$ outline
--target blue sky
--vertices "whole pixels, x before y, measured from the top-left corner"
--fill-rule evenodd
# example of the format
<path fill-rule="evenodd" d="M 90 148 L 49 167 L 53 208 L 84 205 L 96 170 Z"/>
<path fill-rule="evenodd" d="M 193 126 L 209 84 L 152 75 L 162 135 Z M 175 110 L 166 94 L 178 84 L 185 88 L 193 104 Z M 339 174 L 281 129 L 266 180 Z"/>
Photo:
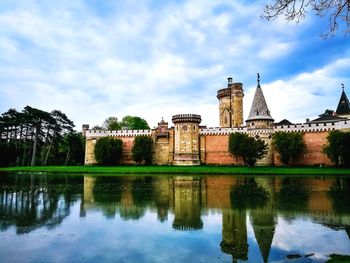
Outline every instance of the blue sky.
<path fill-rule="evenodd" d="M 260 20 L 264 4 L 271 0 L 249 1 L 223 0 L 209 1 L 198 0 L 190 1 L 113 1 L 85 0 L 40 1 L 28 0 L 19 1 L 1 0 L 0 5 L 0 113 L 6 112 L 10 108 L 21 110 L 27 105 L 48 111 L 59 109 L 73 120 L 79 131 L 82 124 L 99 125 L 109 116 L 121 118 L 126 115 L 135 115 L 146 119 L 152 128 L 162 117 L 171 124 L 171 116 L 180 113 L 194 113 L 202 115 L 202 125 L 218 126 L 218 101 L 216 97 L 217 90 L 226 86 L 228 77 L 232 76 L 236 82 L 242 82 L 245 91 L 244 104 L 244 119 L 249 113 L 256 84 L 256 73 L 260 72 L 262 87 L 273 118 L 277 121 L 286 118 L 293 122 L 302 122 L 323 113 L 325 109 L 335 109 L 341 94 L 341 83 L 345 84 L 347 94 L 350 95 L 350 39 L 340 32 L 333 38 L 325 40 L 318 36 L 326 31 L 327 22 L 311 15 L 297 25 L 280 19 L 272 22 Z"/>

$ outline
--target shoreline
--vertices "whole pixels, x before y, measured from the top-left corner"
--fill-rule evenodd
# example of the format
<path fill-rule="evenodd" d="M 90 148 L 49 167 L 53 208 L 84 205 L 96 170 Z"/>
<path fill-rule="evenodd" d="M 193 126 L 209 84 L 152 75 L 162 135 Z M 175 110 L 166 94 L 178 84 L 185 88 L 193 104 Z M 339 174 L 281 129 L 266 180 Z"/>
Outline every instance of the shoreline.
<path fill-rule="evenodd" d="M 33 166 L 35 167 L 26 166 L 24 167 L 6 167 L 0 168 L 0 173 L 13 172 L 38 172 L 61 173 L 77 173 L 125 175 L 130 174 L 141 174 L 160 175 L 171 174 L 194 175 L 350 175 L 350 169 L 330 167 L 279 167 L 259 166 L 255 167 L 229 166 L 110 166 L 112 167 L 104 166 Z"/>

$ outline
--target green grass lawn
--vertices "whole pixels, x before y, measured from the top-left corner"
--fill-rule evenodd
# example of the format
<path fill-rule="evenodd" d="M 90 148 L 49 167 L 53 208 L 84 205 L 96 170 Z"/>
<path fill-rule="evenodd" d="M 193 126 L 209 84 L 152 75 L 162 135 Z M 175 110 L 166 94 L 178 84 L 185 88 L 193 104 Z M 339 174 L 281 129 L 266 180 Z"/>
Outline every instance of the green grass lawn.
<path fill-rule="evenodd" d="M 0 172 L 43 172 L 84 173 L 107 174 L 111 174 L 115 175 L 120 174 L 211 174 L 222 175 L 235 174 L 240 175 L 244 174 L 255 175 L 350 175 L 350 169 L 344 169 L 329 167 L 253 167 L 255 168 L 232 166 L 115 166 L 111 167 L 101 166 L 37 166 L 33 167 L 16 167 L 0 168 Z"/>

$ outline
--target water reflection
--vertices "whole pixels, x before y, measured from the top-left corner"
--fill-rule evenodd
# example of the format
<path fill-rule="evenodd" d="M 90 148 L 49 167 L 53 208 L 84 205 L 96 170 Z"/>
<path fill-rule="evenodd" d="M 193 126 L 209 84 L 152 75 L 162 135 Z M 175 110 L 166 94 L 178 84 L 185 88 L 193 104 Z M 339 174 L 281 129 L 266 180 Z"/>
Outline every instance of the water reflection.
<path fill-rule="evenodd" d="M 0 175 L 0 213 L 1 231 L 6 230 L 9 226 L 15 225 L 18 234 L 27 233 L 43 226 L 50 228 L 54 227 L 62 222 L 64 218 L 70 214 L 70 207 L 77 199 L 76 193 L 81 193 L 83 185 L 80 177 L 75 179 L 71 178 L 68 184 L 65 178 L 48 178 L 43 175 L 36 176 L 32 175 L 10 175 L 12 176 Z M 76 183 L 75 187 L 71 187 L 72 182 Z"/>
<path fill-rule="evenodd" d="M 130 241 L 139 235 L 139 231 L 149 231 L 160 228 L 163 223 L 170 226 L 157 238 L 163 237 L 169 242 L 178 242 L 177 246 L 185 245 L 193 237 L 208 238 L 208 242 L 200 251 L 216 251 L 206 260 L 217 261 L 223 255 L 232 262 L 241 261 L 258 262 L 283 261 L 293 257 L 294 262 L 325 262 L 331 253 L 350 255 L 349 231 L 350 227 L 350 178 L 335 178 L 235 177 L 231 176 L 199 177 L 182 176 L 166 177 L 94 177 L 90 176 L 56 177 L 41 175 L 17 175 L 0 176 L 0 210 L 1 232 L 5 233 L 14 225 L 17 234 L 29 233 L 43 227 L 51 229 L 62 224 L 66 218 L 76 217 L 87 220 L 99 213 L 112 222 L 121 219 L 120 227 L 125 228 L 131 233 L 123 237 Z M 218 214 L 221 218 L 219 224 L 221 231 L 212 233 L 209 230 Z M 209 236 L 219 233 L 218 239 L 213 248 L 209 247 L 213 238 Z M 132 229 L 130 225 L 122 222 L 140 222 L 138 230 Z M 148 219 L 152 213 L 156 215 L 158 223 Z M 78 215 L 74 214 L 71 208 L 78 204 Z M 96 227 L 108 223 L 98 220 Z M 171 260 L 181 261 L 180 258 Z"/>

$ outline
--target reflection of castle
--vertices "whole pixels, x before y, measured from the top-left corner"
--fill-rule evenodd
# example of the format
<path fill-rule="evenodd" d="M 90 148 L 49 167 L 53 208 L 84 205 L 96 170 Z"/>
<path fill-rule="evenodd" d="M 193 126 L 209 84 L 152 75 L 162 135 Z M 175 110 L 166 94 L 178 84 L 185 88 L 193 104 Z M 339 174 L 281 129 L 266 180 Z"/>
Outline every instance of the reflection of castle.
<path fill-rule="evenodd" d="M 255 239 L 260 251 L 262 260 L 268 263 L 272 242 L 276 232 L 277 217 L 282 216 L 288 218 L 304 217 L 328 227 L 336 229 L 345 229 L 349 236 L 350 220 L 350 210 L 338 212 L 336 202 L 340 201 L 331 195 L 332 191 L 339 193 L 344 189 L 350 187 L 348 179 L 325 179 L 321 180 L 296 178 L 251 178 L 258 186 L 266 192 L 268 197 L 264 203 L 250 207 L 240 208 L 234 208 L 234 203 L 240 201 L 231 198 L 231 190 L 245 183 L 244 179 L 233 178 L 229 176 L 211 177 L 187 177 L 177 176 L 172 178 L 161 177 L 155 178 L 148 182 L 144 181 L 140 182 L 154 192 L 147 195 L 153 197 L 142 203 L 138 203 L 133 181 L 141 179 L 127 177 L 116 182 L 112 188 L 123 188 L 120 198 L 114 201 L 111 197 L 102 202 L 98 202 L 98 192 L 93 192 L 95 180 L 85 179 L 84 201 L 82 208 L 86 213 L 91 209 L 102 209 L 105 213 L 111 207 L 115 207 L 114 211 L 123 219 L 138 219 L 134 215 L 135 211 L 142 211 L 138 213 L 141 217 L 148 208 L 158 212 L 158 219 L 162 222 L 167 220 L 169 211 L 174 215 L 172 225 L 174 229 L 185 231 L 197 230 L 205 227 L 201 218 L 209 210 L 222 212 L 222 239 L 220 246 L 222 252 L 231 255 L 233 261 L 248 259 L 248 233 L 247 220 L 251 224 Z M 292 191 L 303 196 L 299 198 L 291 198 Z M 344 192 L 339 198 L 344 199 L 350 193 Z M 286 194 L 290 199 L 285 200 Z"/>
<path fill-rule="evenodd" d="M 156 211 L 159 221 L 163 222 L 168 220 L 170 214 L 171 221 L 169 225 L 177 230 L 190 231 L 201 229 L 205 229 L 204 216 L 217 212 L 221 215 L 222 229 L 221 241 L 217 245 L 218 249 L 231 256 L 233 260 L 244 260 L 248 258 L 252 235 L 252 231 L 264 262 L 268 262 L 273 239 L 278 232 L 277 221 L 280 217 L 292 219 L 302 217 L 323 225 L 327 228 L 344 229 L 349 237 L 350 221 L 350 203 L 348 199 L 350 188 L 350 182 L 348 178 L 326 178 L 321 179 L 260 177 L 256 179 L 252 177 L 236 178 L 229 176 L 207 177 L 89 177 L 62 178 L 59 182 L 42 175 L 34 176 L 21 175 L 8 177 L 0 176 L 0 220 L 1 230 L 5 230 L 11 226 L 16 226 L 17 233 L 25 233 L 41 227 L 53 227 L 61 223 L 70 212 L 71 205 L 81 197 L 80 216 L 90 217 L 90 211 L 100 210 L 106 217 L 111 218 L 118 216 L 123 220 L 134 220 L 143 217 L 147 210 Z M 251 184 L 256 186 L 252 191 L 251 196 L 263 193 L 267 196 L 265 202 L 257 202 L 253 199 L 249 202 L 243 202 L 246 207 L 238 207 L 234 205 L 246 200 L 248 196 L 242 195 L 238 197 L 232 194 L 234 189 L 244 189 L 244 184 Z M 293 198 L 294 194 L 299 198 Z"/>
<path fill-rule="evenodd" d="M 163 120 L 158 124 L 158 128 L 151 130 L 140 130 L 102 131 L 88 130 L 89 125 L 83 125 L 83 131 L 86 137 L 85 164 L 92 164 L 96 162 L 94 156 L 94 147 L 96 140 L 101 137 L 109 136 L 122 139 L 123 143 L 122 163 L 133 163 L 131 156 L 131 150 L 135 136 L 142 135 L 152 136 L 154 143 L 153 163 L 158 164 L 191 165 L 208 164 L 241 164 L 242 160 L 234 158 L 228 153 L 228 140 L 229 134 L 236 132 L 246 133 L 257 138 L 261 138 L 271 145 L 271 135 L 277 131 L 299 131 L 304 133 L 304 140 L 306 144 L 306 153 L 293 163 L 300 165 L 331 164 L 330 160 L 326 157 L 322 150 L 329 132 L 333 130 L 350 130 L 350 103 L 343 89 L 336 112 L 327 111 L 317 119 L 300 124 L 294 124 L 286 120 L 274 124 L 260 84 L 260 76 L 258 82 L 249 115 L 245 126 L 243 126 L 243 99 L 244 93 L 242 83 L 233 83 L 232 78 L 228 78 L 228 87 L 217 91 L 219 102 L 219 116 L 220 128 L 208 128 L 200 125 L 202 116 L 194 114 L 180 114 L 172 116 L 173 127 L 168 128 L 168 123 Z M 272 164 L 280 165 L 279 156 L 270 148 L 268 155 L 258 163 L 268 165 Z"/>

